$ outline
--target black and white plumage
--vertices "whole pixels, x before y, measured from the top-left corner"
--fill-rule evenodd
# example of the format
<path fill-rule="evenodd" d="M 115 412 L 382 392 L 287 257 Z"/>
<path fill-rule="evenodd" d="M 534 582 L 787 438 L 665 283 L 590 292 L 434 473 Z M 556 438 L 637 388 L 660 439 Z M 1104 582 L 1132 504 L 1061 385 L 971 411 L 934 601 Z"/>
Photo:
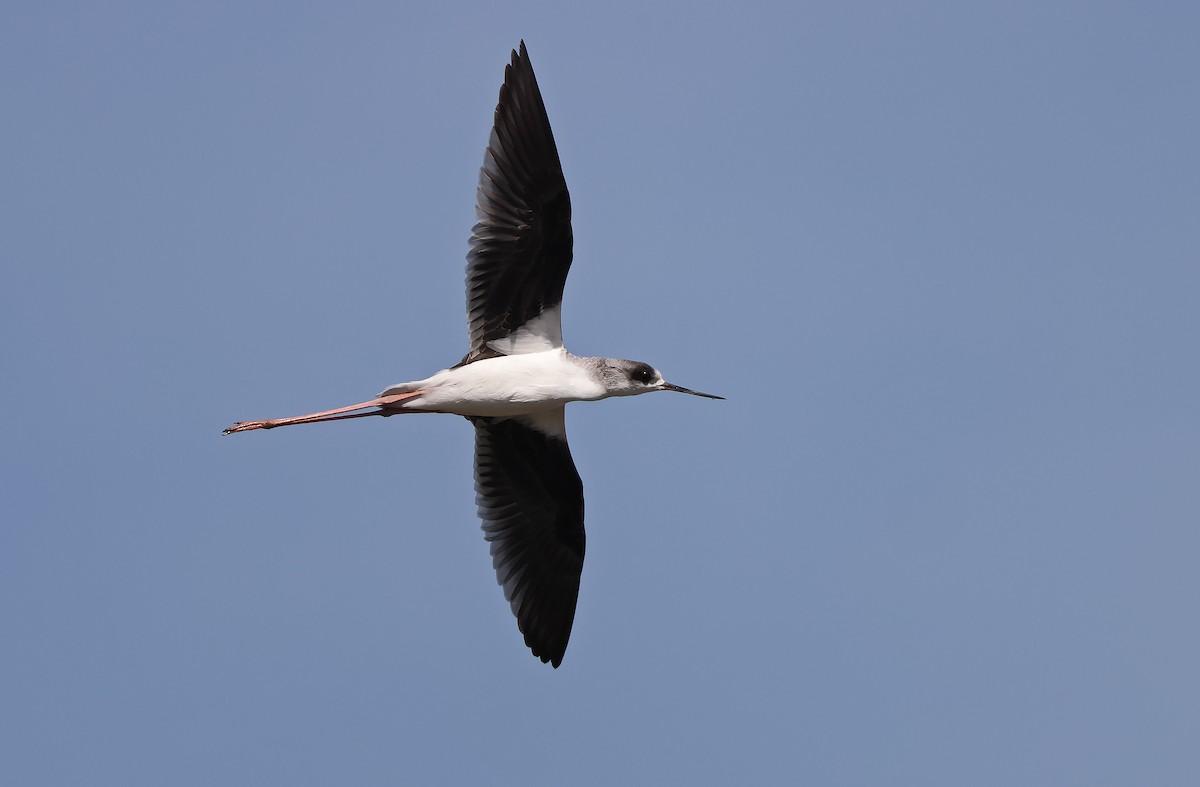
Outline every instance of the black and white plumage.
<path fill-rule="evenodd" d="M 547 341 L 561 345 L 560 304 L 573 253 L 570 198 L 541 94 L 523 40 L 506 68 L 477 190 L 477 222 L 471 236 L 467 273 L 467 304 L 470 351 L 464 362 L 495 356 L 489 342 L 509 339 L 516 330 L 541 318 L 546 332 L 558 332 Z M 478 509 L 500 584 L 533 654 L 558 666 L 566 649 L 573 622 L 585 551 L 583 486 L 567 445 L 563 407 L 539 415 L 540 423 L 527 416 L 507 419 L 475 418 L 475 477 Z"/>
<path fill-rule="evenodd" d="M 720 399 L 665 382 L 659 372 L 648 364 L 620 359 L 576 357 L 564 349 L 560 319 L 563 290 L 572 259 L 571 202 L 541 94 L 523 41 L 507 65 L 477 191 L 477 221 L 471 236 L 467 270 L 468 353 L 457 365 L 422 380 L 396 384 L 367 402 L 296 417 L 235 423 L 226 433 L 368 416 L 438 412 L 466 416 L 475 426 L 475 482 L 478 510 L 497 576 L 529 648 L 541 661 L 560 666 L 572 630 L 585 551 L 583 487 L 568 447 L 565 426 L 565 404 L 667 390 Z"/>
<path fill-rule="evenodd" d="M 496 353 L 488 343 L 508 339 L 515 331 L 541 318 L 550 342 L 562 345 L 558 310 L 573 254 L 570 198 L 542 97 L 523 42 L 505 72 L 477 190 L 476 212 L 478 223 L 473 227 L 467 269 L 467 304 L 470 350 L 466 362 Z"/>

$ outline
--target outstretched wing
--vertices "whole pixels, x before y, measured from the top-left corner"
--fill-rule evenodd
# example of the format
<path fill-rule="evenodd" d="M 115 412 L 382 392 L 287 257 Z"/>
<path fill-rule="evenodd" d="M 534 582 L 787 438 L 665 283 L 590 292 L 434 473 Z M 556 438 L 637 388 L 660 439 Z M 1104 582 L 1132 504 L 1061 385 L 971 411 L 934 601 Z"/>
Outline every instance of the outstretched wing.
<path fill-rule="evenodd" d="M 470 349 L 462 364 L 501 354 L 532 352 L 562 346 L 559 306 L 572 258 L 571 208 L 569 195 L 542 97 L 523 40 L 506 68 L 477 190 L 477 224 L 473 227 L 467 266 L 467 303 Z"/>
<path fill-rule="evenodd" d="M 475 418 L 475 484 L 478 508 L 498 579 L 516 617 L 526 643 L 534 655 L 558 668 L 566 649 L 573 623 L 585 550 L 583 487 L 566 442 L 563 407 L 546 413 L 508 418 Z"/>

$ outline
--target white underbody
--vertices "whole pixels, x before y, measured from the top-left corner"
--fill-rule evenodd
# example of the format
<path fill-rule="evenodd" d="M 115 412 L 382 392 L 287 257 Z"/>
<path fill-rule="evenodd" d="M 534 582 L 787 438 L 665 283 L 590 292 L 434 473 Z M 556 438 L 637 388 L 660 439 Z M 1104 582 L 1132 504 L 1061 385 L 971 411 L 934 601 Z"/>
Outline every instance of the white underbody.
<path fill-rule="evenodd" d="M 421 390 L 426 393 L 403 402 L 400 407 L 405 410 L 433 411 L 468 416 L 510 416 L 542 412 L 559 408 L 568 402 L 603 399 L 610 394 L 601 383 L 593 378 L 585 364 L 561 347 L 552 349 L 480 360 L 457 368 L 443 370 L 426 379 L 398 384 L 387 388 L 381 396 Z"/>

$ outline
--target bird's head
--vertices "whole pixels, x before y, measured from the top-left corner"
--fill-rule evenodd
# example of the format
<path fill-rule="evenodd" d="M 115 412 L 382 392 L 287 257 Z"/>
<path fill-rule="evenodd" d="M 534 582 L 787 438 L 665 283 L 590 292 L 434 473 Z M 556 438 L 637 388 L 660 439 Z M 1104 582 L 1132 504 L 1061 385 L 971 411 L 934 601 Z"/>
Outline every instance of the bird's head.
<path fill-rule="evenodd" d="M 659 391 L 673 391 L 713 399 L 725 399 L 720 396 L 699 392 L 666 382 L 659 371 L 647 363 L 620 359 L 604 359 L 602 374 L 608 396 L 628 396 Z"/>

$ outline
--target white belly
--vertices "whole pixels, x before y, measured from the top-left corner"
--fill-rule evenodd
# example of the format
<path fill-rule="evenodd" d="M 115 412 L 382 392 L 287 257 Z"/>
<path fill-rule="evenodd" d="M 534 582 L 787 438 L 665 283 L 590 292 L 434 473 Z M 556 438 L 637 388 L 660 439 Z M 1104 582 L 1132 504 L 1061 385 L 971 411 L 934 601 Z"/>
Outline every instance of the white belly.
<path fill-rule="evenodd" d="M 592 379 L 587 368 L 576 363 L 574 357 L 561 348 L 548 351 L 508 356 L 478 361 L 456 369 L 444 370 L 425 380 L 402 384 L 388 389 L 384 394 L 423 389 L 426 393 L 404 402 L 402 407 L 407 410 L 428 410 L 474 416 L 507 416 L 555 409 L 571 401 L 602 399 L 606 392 L 602 385 Z"/>

